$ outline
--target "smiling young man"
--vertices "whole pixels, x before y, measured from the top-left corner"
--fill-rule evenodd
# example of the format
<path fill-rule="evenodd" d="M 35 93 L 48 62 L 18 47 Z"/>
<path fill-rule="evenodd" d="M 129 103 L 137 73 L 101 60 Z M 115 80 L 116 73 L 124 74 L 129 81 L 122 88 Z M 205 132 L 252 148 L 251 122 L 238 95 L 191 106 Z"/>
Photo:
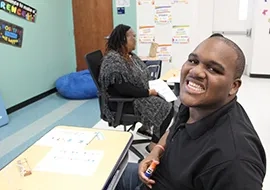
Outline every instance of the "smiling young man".
<path fill-rule="evenodd" d="M 232 41 L 219 35 L 214 35 L 202 42 L 189 56 L 181 71 L 180 94 L 181 105 L 177 116 L 174 123 L 170 129 L 160 140 L 158 144 L 146 158 L 139 165 L 135 164 L 129 164 L 118 184 L 117 189 L 146 189 L 161 190 L 165 189 L 178 190 L 261 190 L 266 170 L 266 159 L 264 149 L 258 136 L 248 116 L 243 108 L 237 101 L 236 95 L 241 84 L 241 77 L 243 73 L 245 65 L 245 58 L 240 48 Z M 144 174 L 153 159 L 160 162 L 150 179 L 146 178 Z"/>

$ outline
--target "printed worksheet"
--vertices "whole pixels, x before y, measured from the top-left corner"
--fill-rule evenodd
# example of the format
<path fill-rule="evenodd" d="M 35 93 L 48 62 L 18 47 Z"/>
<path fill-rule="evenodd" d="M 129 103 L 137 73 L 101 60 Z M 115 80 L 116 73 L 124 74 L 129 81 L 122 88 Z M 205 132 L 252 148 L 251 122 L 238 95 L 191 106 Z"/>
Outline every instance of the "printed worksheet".
<path fill-rule="evenodd" d="M 72 149 L 68 149 L 52 148 L 52 149 L 37 165 L 34 169 L 35 171 L 51 172 L 76 175 L 89 176 L 93 175 L 97 168 L 98 168 L 99 164 L 103 157 L 104 153 L 104 151 L 98 150 L 94 150 Z"/>
<path fill-rule="evenodd" d="M 168 83 L 166 83 L 162 80 L 160 79 L 155 80 L 149 81 L 149 85 L 150 89 L 155 89 L 159 96 L 163 98 L 168 102 L 171 102 L 177 100 L 177 98 L 173 92 L 167 84 Z"/>
<path fill-rule="evenodd" d="M 56 128 L 54 129 L 53 129 L 45 135 L 38 141 L 37 141 L 35 145 L 55 147 L 56 146 L 61 146 L 61 147 L 65 146 L 70 147 L 83 147 L 90 143 L 96 136 L 97 134 L 96 132 L 86 131 L 76 131 L 68 129 L 62 129 Z"/>

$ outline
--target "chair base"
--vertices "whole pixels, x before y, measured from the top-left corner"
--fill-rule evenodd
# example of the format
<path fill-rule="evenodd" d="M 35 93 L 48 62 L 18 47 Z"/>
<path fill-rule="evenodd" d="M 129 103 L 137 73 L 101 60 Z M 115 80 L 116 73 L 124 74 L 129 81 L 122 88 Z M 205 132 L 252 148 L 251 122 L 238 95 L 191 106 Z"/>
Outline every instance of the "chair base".
<path fill-rule="evenodd" d="M 137 140 L 133 140 L 132 143 L 132 144 L 129 149 L 130 149 L 130 151 L 134 153 L 137 157 L 139 157 L 140 160 L 145 158 L 144 157 L 133 145 L 147 143 L 151 142 L 151 140 L 149 139 L 135 139 Z M 135 122 L 131 127 L 127 129 L 125 125 L 124 126 L 124 130 L 127 131 L 131 131 L 132 129 L 132 132 L 135 128 L 136 124 Z"/>

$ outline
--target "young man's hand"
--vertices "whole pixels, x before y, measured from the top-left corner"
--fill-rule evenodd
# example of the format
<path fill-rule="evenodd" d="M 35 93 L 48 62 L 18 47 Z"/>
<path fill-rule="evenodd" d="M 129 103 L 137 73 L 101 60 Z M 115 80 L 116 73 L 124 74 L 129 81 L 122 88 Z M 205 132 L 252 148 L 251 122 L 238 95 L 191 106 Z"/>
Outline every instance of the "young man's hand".
<path fill-rule="evenodd" d="M 151 179 L 146 177 L 145 174 L 145 172 L 151 164 L 153 160 L 155 160 L 159 162 L 159 158 L 160 157 L 149 154 L 145 159 L 140 162 L 138 172 L 140 178 L 143 183 L 146 184 L 151 190 L 153 183 L 154 185 L 155 181 Z"/>

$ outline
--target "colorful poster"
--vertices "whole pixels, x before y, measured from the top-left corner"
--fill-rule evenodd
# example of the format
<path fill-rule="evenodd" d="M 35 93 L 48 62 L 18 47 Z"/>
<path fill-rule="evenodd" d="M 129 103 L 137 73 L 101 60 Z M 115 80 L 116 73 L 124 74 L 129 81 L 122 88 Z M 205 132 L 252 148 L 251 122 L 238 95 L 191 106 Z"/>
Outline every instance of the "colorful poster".
<path fill-rule="evenodd" d="M 171 6 L 156 6 L 155 9 L 155 22 L 156 24 L 165 25 L 171 23 L 172 19 Z"/>
<path fill-rule="evenodd" d="M 170 44 L 159 44 L 158 48 L 157 49 L 157 55 L 158 59 L 159 59 L 165 62 L 171 62 L 172 60 L 171 49 L 172 45 Z"/>
<path fill-rule="evenodd" d="M 172 29 L 173 33 L 172 42 L 174 44 L 185 44 L 189 43 L 190 38 L 189 31 L 189 27 L 190 29 L 189 25 L 182 25 L 178 26 L 173 26 L 173 31 Z"/>
<path fill-rule="evenodd" d="M 37 10 L 27 5 L 16 0 L 0 0 L 0 9 L 11 14 L 18 16 L 26 20 L 31 22 L 35 22 L 36 18 Z"/>
<path fill-rule="evenodd" d="M 182 3 L 186 3 L 187 5 L 188 1 L 189 0 L 172 0 L 172 4 Z"/>
<path fill-rule="evenodd" d="M 138 5 L 145 5 L 149 4 L 150 5 L 154 5 L 155 3 L 155 1 L 153 0 L 138 0 Z"/>
<path fill-rule="evenodd" d="M 13 24 L 0 19 L 0 42 L 3 43 L 11 45 L 18 47 L 20 47 L 22 46 L 23 32 L 23 28 L 19 26 Z"/>
<path fill-rule="evenodd" d="M 151 43 L 155 41 L 155 35 L 154 30 L 155 30 L 154 26 L 140 26 L 139 29 L 139 42 L 142 43 Z"/>

